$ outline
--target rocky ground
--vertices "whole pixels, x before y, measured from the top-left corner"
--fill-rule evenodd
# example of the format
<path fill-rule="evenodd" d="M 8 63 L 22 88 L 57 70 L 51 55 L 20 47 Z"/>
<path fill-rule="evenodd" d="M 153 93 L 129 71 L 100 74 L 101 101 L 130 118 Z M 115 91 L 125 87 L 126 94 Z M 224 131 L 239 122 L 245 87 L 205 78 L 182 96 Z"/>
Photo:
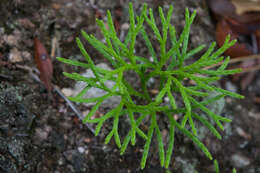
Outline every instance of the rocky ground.
<path fill-rule="evenodd" d="M 155 173 L 166 172 L 160 166 L 156 146 L 152 147 L 145 170 L 141 171 L 139 165 L 144 143 L 141 139 L 137 142 L 136 146 L 128 148 L 125 155 L 121 156 L 114 142 L 104 146 L 104 138 L 111 126 L 111 121 L 106 124 L 99 137 L 95 137 L 79 119 L 66 103 L 58 94 L 54 94 L 53 99 L 49 99 L 48 94 L 43 85 L 37 82 L 30 71 L 36 67 L 34 59 L 34 37 L 38 37 L 45 46 L 52 57 L 54 69 L 54 76 L 52 82 L 66 93 L 73 92 L 75 83 L 62 75 L 63 71 L 69 72 L 76 71 L 84 74 L 84 70 L 60 63 L 53 57 L 60 56 L 72 59 L 82 59 L 81 55 L 75 44 L 75 37 L 79 35 L 81 29 L 93 34 L 98 38 L 103 39 L 95 23 L 95 18 L 99 17 L 104 19 L 106 10 L 111 10 L 113 16 L 116 16 L 120 8 L 119 26 L 121 26 L 121 37 L 125 36 L 128 19 L 127 6 L 128 0 L 61 0 L 57 1 L 51 0 L 40 0 L 36 1 L 24 0 L 0 0 L 0 7 L 0 132 L 0 172 L 35 173 L 45 172 L 61 173 L 84 172 L 125 173 L 144 172 Z M 260 77 L 259 73 L 246 90 L 241 91 L 239 87 L 228 78 L 223 79 L 221 85 L 226 89 L 238 92 L 246 96 L 244 100 L 235 100 L 228 97 L 211 108 L 234 120 L 231 124 L 226 124 L 222 140 L 218 140 L 205 128 L 199 126 L 199 137 L 219 162 L 221 173 L 230 173 L 233 167 L 237 168 L 239 173 L 260 173 L 260 115 L 259 102 L 254 99 L 260 96 Z M 214 40 L 214 25 L 211 21 L 206 2 L 202 0 L 195 1 L 191 0 L 165 1 L 151 0 L 134 1 L 134 10 L 138 12 L 144 2 L 156 10 L 159 5 L 167 9 L 172 2 L 174 6 L 173 22 L 179 33 L 184 25 L 184 13 L 186 6 L 190 11 L 197 10 L 197 16 L 191 30 L 190 43 L 190 49 L 202 44 L 208 44 Z M 213 165 L 191 141 L 180 133 L 177 132 L 174 152 L 170 171 L 178 173 L 189 173 L 197 171 L 201 173 L 214 172 Z M 86 47 L 96 64 L 107 63 L 102 56 L 87 44 Z M 139 42 L 136 46 L 136 51 L 144 56 L 148 53 L 143 47 L 143 43 Z M 77 105 L 81 112 L 88 112 L 91 105 Z M 168 130 L 163 119 L 160 125 L 163 132 Z M 122 122 L 120 128 L 123 133 L 127 126 Z M 102 114 L 110 105 L 98 112 Z M 129 76 L 129 80 L 136 81 L 133 77 Z"/>

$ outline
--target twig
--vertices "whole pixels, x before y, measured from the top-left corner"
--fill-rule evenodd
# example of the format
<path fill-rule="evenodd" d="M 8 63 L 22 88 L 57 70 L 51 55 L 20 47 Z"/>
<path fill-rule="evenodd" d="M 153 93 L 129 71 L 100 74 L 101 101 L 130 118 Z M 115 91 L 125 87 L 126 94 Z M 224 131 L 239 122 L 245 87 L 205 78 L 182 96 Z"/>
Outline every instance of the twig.
<path fill-rule="evenodd" d="M 256 65 L 256 66 L 246 68 L 242 68 L 243 71 L 241 73 L 251 72 L 255 71 L 260 70 L 260 65 Z"/>
<path fill-rule="evenodd" d="M 239 62 L 248 61 L 246 60 L 260 59 L 260 54 L 256 54 L 256 55 L 245 56 L 232 59 L 229 62 L 229 64 L 231 64 Z M 260 70 L 260 65 L 255 65 L 257 66 L 247 68 L 243 68 L 243 71 L 240 73 L 250 72 Z M 215 64 L 211 66 L 206 67 L 204 68 L 205 70 L 219 66 L 223 63 L 221 62 L 216 64 Z"/>
<path fill-rule="evenodd" d="M 81 113 L 74 105 L 71 101 L 66 98 L 66 97 L 60 90 L 56 85 L 54 85 L 54 89 L 67 103 L 70 107 L 76 114 L 80 120 L 83 120 L 84 118 Z M 94 134 L 95 134 L 95 130 L 90 126 L 86 123 L 86 125 L 90 131 Z"/>
<path fill-rule="evenodd" d="M 58 41 L 57 43 L 57 39 L 55 36 L 52 40 L 51 44 L 52 44 L 51 54 L 51 58 L 54 59 L 55 58 L 55 54 L 57 47 Z"/>
<path fill-rule="evenodd" d="M 41 83 L 41 81 L 37 74 L 39 74 L 41 73 L 37 70 L 39 69 L 28 67 L 30 66 L 16 64 L 15 66 L 20 69 L 27 71 L 32 78 L 36 81 L 40 83 Z"/>
<path fill-rule="evenodd" d="M 2 78 L 6 80 L 13 80 L 13 78 L 14 77 L 10 76 L 4 74 L 0 74 L 0 78 Z"/>

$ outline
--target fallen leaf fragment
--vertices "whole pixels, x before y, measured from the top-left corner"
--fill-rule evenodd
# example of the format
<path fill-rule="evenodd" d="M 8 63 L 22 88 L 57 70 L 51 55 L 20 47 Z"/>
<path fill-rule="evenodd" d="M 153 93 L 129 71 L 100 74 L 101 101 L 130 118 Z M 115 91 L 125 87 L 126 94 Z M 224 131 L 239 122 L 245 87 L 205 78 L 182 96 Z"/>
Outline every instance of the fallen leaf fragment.
<path fill-rule="evenodd" d="M 260 18 L 260 11 L 256 12 L 248 12 L 241 15 L 237 14 L 235 5 L 229 0 L 208 0 L 208 3 L 210 8 L 214 15 L 214 16 L 217 20 L 221 20 L 222 18 L 227 19 L 227 18 L 232 19 L 238 22 L 239 23 L 246 24 L 244 25 L 252 23 L 253 24 L 259 22 Z"/>
<path fill-rule="evenodd" d="M 260 1 L 258 0 L 253 0 L 255 1 L 249 0 L 231 0 L 233 5 L 234 5 L 236 9 L 236 13 L 240 15 L 245 13 L 248 12 L 256 11 L 259 12 L 260 10 Z"/>
<path fill-rule="evenodd" d="M 255 97 L 254 100 L 256 103 L 260 104 L 260 97 Z"/>
<path fill-rule="evenodd" d="M 229 35 L 231 36 L 231 40 L 236 39 L 238 38 L 238 34 L 233 32 L 229 25 L 228 24 L 225 20 L 222 20 L 217 23 L 216 32 L 216 40 L 218 44 L 218 45 L 220 48 L 223 44 L 227 36 Z M 238 43 L 236 43 L 236 44 L 225 51 L 225 55 L 227 55 L 233 58 L 236 57 L 238 57 L 252 55 L 253 53 L 250 49 L 246 47 L 246 44 Z"/>
<path fill-rule="evenodd" d="M 239 40 L 236 44 L 230 48 L 226 50 L 224 54 L 233 58 L 247 57 L 251 55 L 259 53 L 260 49 L 260 0 L 208 0 L 209 7 L 213 13 L 213 15 L 217 21 L 216 28 L 216 40 L 219 47 L 221 47 L 225 40 L 226 36 L 230 35 L 232 40 L 233 39 Z M 237 80 L 240 79 L 240 85 L 243 90 L 247 88 L 247 87 L 254 79 L 256 72 L 252 72 L 260 68 L 259 67 L 260 61 L 256 60 L 251 61 L 243 62 L 239 65 L 243 70 L 243 72 L 251 72 L 246 74 L 239 74 L 233 75 L 233 79 Z"/>
<path fill-rule="evenodd" d="M 36 38 L 34 39 L 35 49 L 35 60 L 38 68 L 40 72 L 40 78 L 47 90 L 48 90 L 49 94 L 51 94 L 52 89 L 51 78 L 52 80 L 53 68 L 52 63 L 50 58 L 43 44 Z"/>

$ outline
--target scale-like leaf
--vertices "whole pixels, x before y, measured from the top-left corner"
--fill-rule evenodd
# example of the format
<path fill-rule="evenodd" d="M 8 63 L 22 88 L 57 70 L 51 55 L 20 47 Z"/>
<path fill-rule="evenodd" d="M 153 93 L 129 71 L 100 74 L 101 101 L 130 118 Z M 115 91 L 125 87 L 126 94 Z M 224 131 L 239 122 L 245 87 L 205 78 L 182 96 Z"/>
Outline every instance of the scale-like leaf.
<path fill-rule="evenodd" d="M 160 130 L 156 121 L 156 116 L 155 114 L 151 115 L 153 116 L 152 119 L 153 122 L 155 127 L 155 131 L 157 138 L 158 145 L 159 151 L 160 161 L 162 168 L 164 165 L 165 157 L 164 146 L 162 136 Z"/>
<path fill-rule="evenodd" d="M 183 133 L 193 141 L 204 153 L 211 161 L 213 158 L 212 156 L 204 144 L 196 137 L 186 129 L 184 128 L 180 125 L 173 119 L 174 121 L 174 125 Z"/>
<path fill-rule="evenodd" d="M 145 143 L 144 148 L 144 149 L 141 161 L 141 169 L 143 169 L 145 167 L 147 158 L 148 156 L 148 154 L 151 142 L 154 130 L 154 126 L 152 122 L 151 123 L 151 124 L 149 128 L 147 138 L 148 136 L 148 138 Z"/>
<path fill-rule="evenodd" d="M 169 135 L 169 139 L 168 148 L 166 152 L 165 167 L 166 168 L 168 168 L 170 163 L 171 158 L 174 146 L 174 139 L 175 127 L 173 118 L 171 114 L 167 114 L 168 116 L 168 118 L 170 122 L 169 125 L 170 123 Z"/>

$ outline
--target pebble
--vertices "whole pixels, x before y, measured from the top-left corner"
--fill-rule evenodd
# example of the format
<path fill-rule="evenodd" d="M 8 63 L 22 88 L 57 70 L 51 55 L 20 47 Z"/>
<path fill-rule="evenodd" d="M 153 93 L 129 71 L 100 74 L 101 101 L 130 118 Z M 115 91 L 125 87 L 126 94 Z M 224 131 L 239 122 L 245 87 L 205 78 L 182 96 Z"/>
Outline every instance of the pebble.
<path fill-rule="evenodd" d="M 88 98 L 99 97 L 104 95 L 108 93 L 107 92 L 98 88 L 90 88 L 88 91 L 82 98 Z M 103 101 L 102 106 L 112 108 L 116 107 L 120 102 L 121 100 L 119 96 L 113 96 Z M 72 96 L 76 97 L 75 96 L 86 87 L 86 83 L 81 81 L 80 81 L 75 84 L 75 85 Z M 87 77 L 95 77 L 93 73 L 89 68 L 85 73 L 81 74 L 82 76 Z M 99 63 L 101 64 L 97 64 L 96 66 L 107 70 L 112 70 L 108 65 L 104 63 Z M 116 82 L 108 80 L 103 83 L 109 88 L 112 88 Z M 97 103 L 87 103 L 86 106 L 92 106 L 96 104 Z"/>
<path fill-rule="evenodd" d="M 259 120 L 260 118 L 260 113 L 256 113 L 252 111 L 249 111 L 248 114 L 248 116 L 255 119 L 255 120 Z"/>
<path fill-rule="evenodd" d="M 35 141 L 41 142 L 47 139 L 48 137 L 48 135 L 49 133 L 40 128 L 36 128 L 35 131 L 35 138 L 37 138 Z"/>
<path fill-rule="evenodd" d="M 240 136 L 245 138 L 246 139 L 250 140 L 251 139 L 251 135 L 244 131 L 242 128 L 238 127 L 236 129 L 237 132 Z"/>
<path fill-rule="evenodd" d="M 17 44 L 17 40 L 15 36 L 16 35 L 4 35 L 3 38 L 6 43 L 10 46 L 16 46 Z"/>
<path fill-rule="evenodd" d="M 20 54 L 22 54 L 23 59 L 28 60 L 28 61 L 32 59 L 32 55 L 27 51 L 24 51 Z"/>
<path fill-rule="evenodd" d="M 69 88 L 64 88 L 61 90 L 62 92 L 66 97 L 74 95 L 73 94 L 73 90 Z"/>
<path fill-rule="evenodd" d="M 85 151 L 86 150 L 82 147 L 78 147 L 79 154 L 80 153 L 84 153 Z"/>
<path fill-rule="evenodd" d="M 233 154 L 231 157 L 231 162 L 234 167 L 238 168 L 242 168 L 247 166 L 250 165 L 250 159 L 245 156 L 241 154 L 235 153 L 237 154 Z"/>
<path fill-rule="evenodd" d="M 164 100 L 165 102 L 169 103 L 170 100 L 169 97 L 165 97 Z"/>
<path fill-rule="evenodd" d="M 128 23 L 123 23 L 121 27 L 122 30 L 128 30 L 130 26 Z"/>
<path fill-rule="evenodd" d="M 23 61 L 21 52 L 17 50 L 19 49 L 15 48 L 12 48 L 14 49 L 11 49 L 9 56 L 9 60 L 11 63 L 15 63 Z"/>
<path fill-rule="evenodd" d="M 102 8 L 103 8 L 107 9 L 106 8 L 110 9 L 108 8 L 112 9 L 116 7 L 117 4 L 118 6 L 118 2 L 113 0 L 108 0 L 104 1 L 99 1 L 95 2 L 98 4 L 96 5 Z"/>
<path fill-rule="evenodd" d="M 226 81 L 226 89 L 232 92 L 237 92 L 237 87 L 235 85 L 228 81 L 227 83 Z"/>

